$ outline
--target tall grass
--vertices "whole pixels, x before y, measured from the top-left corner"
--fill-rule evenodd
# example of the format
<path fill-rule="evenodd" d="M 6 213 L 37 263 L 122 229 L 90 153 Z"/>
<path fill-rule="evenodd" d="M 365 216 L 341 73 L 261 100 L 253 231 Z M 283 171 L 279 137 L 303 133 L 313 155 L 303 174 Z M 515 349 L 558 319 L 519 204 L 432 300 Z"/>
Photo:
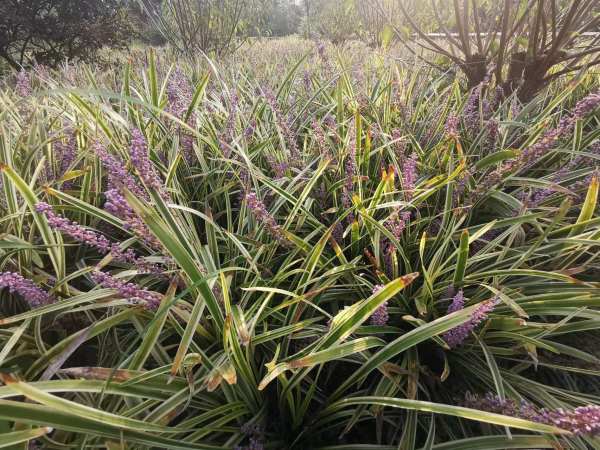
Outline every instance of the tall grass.
<path fill-rule="evenodd" d="M 279 40 L 243 49 L 221 62 L 184 63 L 151 51 L 134 53 L 129 61 L 109 67 L 80 65 L 21 74 L 18 90 L 8 78 L 0 98 L 0 271 L 21 274 L 5 280 L 1 294 L 0 444 L 24 446 L 31 439 L 43 448 L 73 447 L 197 449 L 229 448 L 314 449 L 414 449 L 597 448 L 595 435 L 543 416 L 599 403 L 597 333 L 600 322 L 598 182 L 599 134 L 596 96 L 577 103 L 598 89 L 598 76 L 590 73 L 553 84 L 545 94 L 526 106 L 486 85 L 464 95 L 459 81 L 358 45 L 342 48 Z M 526 416 L 509 408 L 522 401 L 540 413 Z M 47 304 L 30 306 L 36 286 Z"/>

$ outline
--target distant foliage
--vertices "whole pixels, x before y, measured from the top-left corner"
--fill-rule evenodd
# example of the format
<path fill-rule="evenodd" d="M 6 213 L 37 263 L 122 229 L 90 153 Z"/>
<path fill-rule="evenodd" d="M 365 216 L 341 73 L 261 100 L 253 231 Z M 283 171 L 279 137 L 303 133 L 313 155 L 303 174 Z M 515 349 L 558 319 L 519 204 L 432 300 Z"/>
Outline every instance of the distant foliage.
<path fill-rule="evenodd" d="M 94 57 L 94 52 L 104 46 L 123 47 L 132 34 L 122 0 L 1 0 L 0 5 L 0 56 L 11 66 L 15 68 L 36 63 L 51 66 L 55 66 L 65 59 L 90 59 Z"/>
<path fill-rule="evenodd" d="M 302 25 L 302 30 L 304 34 L 314 36 L 328 40 L 334 43 L 341 43 L 345 41 L 359 36 L 360 28 L 360 24 L 355 3 L 353 0 L 305 0 L 304 15 Z"/>

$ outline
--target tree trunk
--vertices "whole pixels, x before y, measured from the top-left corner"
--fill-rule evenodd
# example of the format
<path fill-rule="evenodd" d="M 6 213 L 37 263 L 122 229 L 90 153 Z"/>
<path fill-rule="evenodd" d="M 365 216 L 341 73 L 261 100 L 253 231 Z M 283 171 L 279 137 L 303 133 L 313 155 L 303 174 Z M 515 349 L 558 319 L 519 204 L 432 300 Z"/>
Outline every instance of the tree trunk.
<path fill-rule="evenodd" d="M 483 82 L 487 74 L 487 61 L 485 57 L 477 53 L 466 59 L 464 70 L 467 78 L 468 84 L 468 88 L 470 89 L 478 85 Z"/>

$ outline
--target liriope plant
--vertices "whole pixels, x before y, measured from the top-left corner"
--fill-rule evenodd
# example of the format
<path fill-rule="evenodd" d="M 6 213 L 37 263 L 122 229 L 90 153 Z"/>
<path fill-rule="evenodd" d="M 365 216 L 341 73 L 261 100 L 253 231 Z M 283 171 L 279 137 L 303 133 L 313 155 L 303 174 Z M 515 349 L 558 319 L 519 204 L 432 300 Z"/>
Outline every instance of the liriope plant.
<path fill-rule="evenodd" d="M 86 66 L 19 74 L 19 97 L 9 82 L 1 97 L 0 130 L 1 227 L 0 412 L 2 445 L 75 446 L 188 449 L 241 448 L 331 449 L 594 448 L 599 424 L 596 343 L 598 292 L 598 109 L 597 79 L 590 75 L 551 86 L 546 95 L 525 106 L 485 83 L 464 95 L 457 80 L 395 61 L 394 57 L 354 46 L 344 50 L 283 40 L 265 48 L 241 50 L 236 61 L 183 63 L 149 52 L 108 71 Z"/>

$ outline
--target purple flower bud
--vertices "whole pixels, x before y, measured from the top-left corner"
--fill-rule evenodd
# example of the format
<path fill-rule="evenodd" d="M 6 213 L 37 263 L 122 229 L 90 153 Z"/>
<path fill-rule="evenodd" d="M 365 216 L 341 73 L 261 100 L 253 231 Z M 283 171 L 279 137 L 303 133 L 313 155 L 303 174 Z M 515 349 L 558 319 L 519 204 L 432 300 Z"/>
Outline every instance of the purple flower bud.
<path fill-rule="evenodd" d="M 46 292 L 37 286 L 30 280 L 23 277 L 20 274 L 11 272 L 0 272 L 0 289 L 7 288 L 11 294 L 16 293 L 18 294 L 33 308 L 48 304 L 52 302 L 51 296 Z"/>
<path fill-rule="evenodd" d="M 317 45 L 317 51 L 319 56 L 322 60 L 326 60 L 326 47 L 324 43 L 325 42 L 318 42 Z"/>
<path fill-rule="evenodd" d="M 448 344 L 450 348 L 455 348 L 461 345 L 476 327 L 487 318 L 488 313 L 492 311 L 498 302 L 497 298 L 482 302 L 478 306 L 473 312 L 469 320 L 463 324 L 450 330 L 444 334 L 443 338 Z M 464 298 L 461 290 L 454 298 L 452 303 L 448 309 L 448 313 L 455 312 L 464 309 Z"/>
<path fill-rule="evenodd" d="M 306 69 L 303 73 L 303 77 L 302 81 L 303 81 L 304 88 L 307 92 L 311 90 L 312 87 L 311 72 L 307 70 Z"/>
<path fill-rule="evenodd" d="M 238 450 L 264 450 L 263 439 L 263 430 L 259 425 L 248 422 L 241 426 L 241 432 L 247 436 L 249 440 L 247 446 L 236 446 L 235 449 Z"/>
<path fill-rule="evenodd" d="M 342 203 L 344 208 L 348 209 L 352 207 L 352 195 L 354 184 L 354 179 L 357 174 L 356 151 L 356 131 L 355 126 L 353 123 L 348 130 L 348 144 L 345 166 L 345 180 L 342 195 Z M 353 223 L 354 219 L 353 213 L 348 216 L 349 223 Z"/>
<path fill-rule="evenodd" d="M 326 127 L 327 127 L 331 130 L 336 131 L 337 129 L 337 123 L 335 117 L 331 115 L 327 115 L 323 120 L 324 123 Z"/>
<path fill-rule="evenodd" d="M 452 300 L 452 302 L 449 306 L 447 310 L 448 314 L 464 309 L 464 304 L 465 300 L 463 290 L 459 290 L 454 296 Z"/>
<path fill-rule="evenodd" d="M 98 270 L 94 270 L 91 274 L 93 281 L 104 288 L 117 290 L 119 296 L 130 301 L 135 304 L 142 302 L 147 309 L 155 310 L 159 307 L 162 297 L 160 294 L 150 291 L 135 284 L 122 281 L 105 272 Z"/>
<path fill-rule="evenodd" d="M 388 306 L 388 302 L 386 301 L 376 309 L 370 317 L 370 321 L 371 325 L 380 326 L 385 326 L 389 319 Z M 373 288 L 372 293 L 375 294 L 382 290 L 385 287 L 382 285 L 375 285 Z"/>
<path fill-rule="evenodd" d="M 488 134 L 488 143 L 493 149 L 493 147 L 496 142 L 498 138 L 499 132 L 499 125 L 498 121 L 494 119 L 491 119 L 486 122 L 486 126 Z"/>
<path fill-rule="evenodd" d="M 271 167 L 271 168 L 275 174 L 276 178 L 284 178 L 289 167 L 289 163 L 285 161 L 281 162 L 277 161 L 273 155 L 267 155 L 266 157 L 267 161 Z"/>

